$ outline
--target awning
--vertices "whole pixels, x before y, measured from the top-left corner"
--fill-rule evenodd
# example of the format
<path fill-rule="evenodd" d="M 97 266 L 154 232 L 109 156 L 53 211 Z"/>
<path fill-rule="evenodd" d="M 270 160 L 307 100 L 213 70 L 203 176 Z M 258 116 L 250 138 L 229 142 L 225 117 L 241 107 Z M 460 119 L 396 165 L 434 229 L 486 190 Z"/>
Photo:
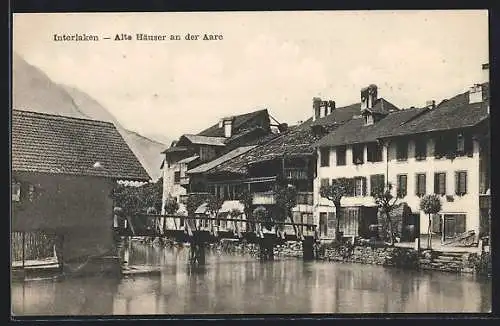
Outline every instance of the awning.
<path fill-rule="evenodd" d="M 204 203 L 198 207 L 195 212 L 195 214 L 206 214 L 208 209 L 207 203 Z"/>
<path fill-rule="evenodd" d="M 224 202 L 219 212 L 222 213 L 229 213 L 231 210 L 236 209 L 243 213 L 244 209 L 244 205 L 240 202 L 237 200 L 231 200 L 229 201 L 224 201 Z"/>

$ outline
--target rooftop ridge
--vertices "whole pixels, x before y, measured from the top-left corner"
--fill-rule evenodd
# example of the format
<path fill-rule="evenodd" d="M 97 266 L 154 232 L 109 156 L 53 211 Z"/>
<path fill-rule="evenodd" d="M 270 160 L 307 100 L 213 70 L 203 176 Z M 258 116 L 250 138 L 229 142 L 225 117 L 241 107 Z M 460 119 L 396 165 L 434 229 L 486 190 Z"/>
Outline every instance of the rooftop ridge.
<path fill-rule="evenodd" d="M 68 116 L 49 113 L 33 111 L 17 109 L 12 109 L 12 113 L 19 115 L 30 116 L 42 119 L 61 120 L 66 120 L 96 125 L 106 125 L 115 128 L 114 123 L 106 121 L 75 117 Z"/>

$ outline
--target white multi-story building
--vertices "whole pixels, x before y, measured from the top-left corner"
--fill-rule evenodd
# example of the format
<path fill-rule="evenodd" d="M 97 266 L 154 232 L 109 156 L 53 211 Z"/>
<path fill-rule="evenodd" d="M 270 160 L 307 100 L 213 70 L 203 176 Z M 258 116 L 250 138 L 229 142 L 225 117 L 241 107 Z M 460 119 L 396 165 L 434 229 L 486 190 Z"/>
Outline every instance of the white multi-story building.
<path fill-rule="evenodd" d="M 433 232 L 441 235 L 443 239 L 452 238 L 470 230 L 478 234 L 485 232 L 488 216 L 490 162 L 489 157 L 489 85 L 487 83 L 473 86 L 470 91 L 458 95 L 437 105 L 432 102 L 425 107 L 382 112 L 372 104 L 377 103 L 376 86 L 372 85 L 362 91 L 359 117 L 346 123 L 316 143 L 318 156 L 317 175 L 314 182 L 315 220 L 319 225 L 323 235 L 333 235 L 335 226 L 335 208 L 329 200 L 320 196 L 320 187 L 338 178 L 348 178 L 352 184 L 352 192 L 342 198 L 341 205 L 344 211 L 341 215 L 340 228 L 344 235 L 366 235 L 369 231 L 369 225 L 378 223 L 376 203 L 371 195 L 373 187 L 390 182 L 394 187 L 394 195 L 399 192 L 407 210 L 401 220 L 400 232 L 404 233 L 408 225 L 413 225 L 423 233 L 427 232 L 428 218 L 419 208 L 420 198 L 426 194 L 434 193 L 440 195 L 442 206 L 441 212 L 433 217 Z"/>

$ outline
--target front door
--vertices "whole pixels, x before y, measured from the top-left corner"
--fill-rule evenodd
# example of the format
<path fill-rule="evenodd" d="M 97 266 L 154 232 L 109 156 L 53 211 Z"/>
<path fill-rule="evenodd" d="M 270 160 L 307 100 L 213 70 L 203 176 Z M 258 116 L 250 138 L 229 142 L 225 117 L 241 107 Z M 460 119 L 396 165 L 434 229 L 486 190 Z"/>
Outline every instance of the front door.
<path fill-rule="evenodd" d="M 464 214 L 445 214 L 444 217 L 444 233 L 445 239 L 449 239 L 461 234 L 465 232 L 465 223 L 466 215 Z"/>

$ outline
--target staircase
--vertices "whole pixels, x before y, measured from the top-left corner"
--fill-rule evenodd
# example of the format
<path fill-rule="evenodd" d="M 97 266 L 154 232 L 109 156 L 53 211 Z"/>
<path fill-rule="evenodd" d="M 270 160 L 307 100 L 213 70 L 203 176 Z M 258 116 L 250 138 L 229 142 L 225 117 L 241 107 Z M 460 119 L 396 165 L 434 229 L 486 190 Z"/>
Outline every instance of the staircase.
<path fill-rule="evenodd" d="M 475 271 L 469 267 L 467 263 L 469 258 L 470 253 L 466 252 L 455 252 L 433 251 L 424 251 L 421 256 L 419 261 L 420 269 L 425 270 L 437 270 L 445 272 L 466 273 L 472 273 Z"/>

